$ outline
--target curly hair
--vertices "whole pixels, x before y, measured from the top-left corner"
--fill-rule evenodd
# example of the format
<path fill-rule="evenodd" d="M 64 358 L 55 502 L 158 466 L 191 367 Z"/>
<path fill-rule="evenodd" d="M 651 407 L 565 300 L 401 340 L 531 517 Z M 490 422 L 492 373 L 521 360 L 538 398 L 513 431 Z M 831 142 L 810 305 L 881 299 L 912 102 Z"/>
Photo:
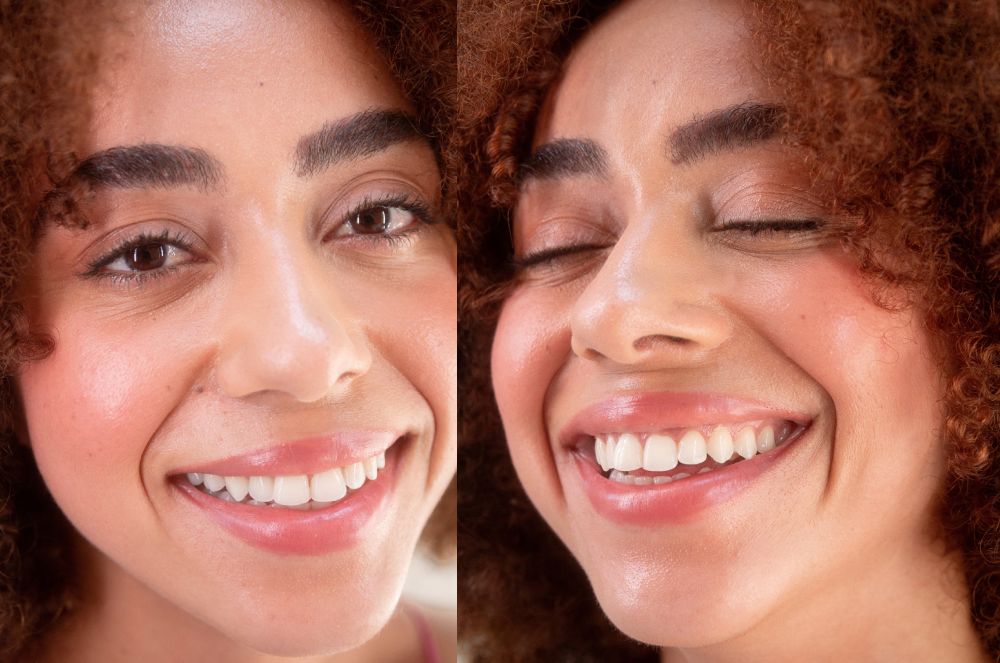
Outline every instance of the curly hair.
<path fill-rule="evenodd" d="M 747 0 L 747 9 L 757 63 L 787 111 L 783 136 L 806 156 L 816 192 L 835 214 L 860 220 L 841 240 L 853 252 L 879 303 L 886 288 L 902 288 L 919 308 L 935 341 L 947 385 L 944 403 L 945 436 L 950 460 L 940 515 L 943 532 L 962 555 L 974 622 L 989 654 L 1000 660 L 1000 279 L 1000 6 L 994 1 L 866 0 L 862 2 Z M 464 3 L 459 18 L 460 99 L 457 140 L 466 155 L 461 165 L 459 240 L 465 267 L 460 283 L 460 388 L 466 396 L 461 405 L 459 502 L 460 630 L 474 660 L 659 660 L 659 653 L 620 634 L 603 615 L 578 564 L 534 510 L 513 473 L 490 385 L 488 357 L 498 311 L 511 280 L 509 214 L 516 192 L 517 168 L 529 155 L 535 115 L 573 42 L 613 3 L 588 0 L 520 1 L 472 0 Z"/>
<path fill-rule="evenodd" d="M 18 295 L 18 285 L 29 261 L 34 221 L 46 190 L 54 188 L 76 163 L 70 147 L 88 124 L 89 114 L 86 102 L 98 60 L 97 38 L 114 20 L 115 0 L 32 1 L 0 0 L 0 267 L 0 660 L 19 660 L 78 603 L 70 547 L 72 529 L 46 490 L 27 448 L 18 442 L 16 432 L 23 425 L 13 380 L 21 363 L 43 357 L 51 349 L 47 339 L 29 330 Z M 416 106 L 421 127 L 438 147 L 443 166 L 442 201 L 446 219 L 454 218 L 450 138 L 454 116 L 456 15 L 454 4 L 444 0 L 353 0 L 349 3 L 363 26 L 373 36 L 406 95 Z M 425 529 L 422 542 L 433 552 L 443 557 L 455 549 L 456 484 L 453 480 Z"/>

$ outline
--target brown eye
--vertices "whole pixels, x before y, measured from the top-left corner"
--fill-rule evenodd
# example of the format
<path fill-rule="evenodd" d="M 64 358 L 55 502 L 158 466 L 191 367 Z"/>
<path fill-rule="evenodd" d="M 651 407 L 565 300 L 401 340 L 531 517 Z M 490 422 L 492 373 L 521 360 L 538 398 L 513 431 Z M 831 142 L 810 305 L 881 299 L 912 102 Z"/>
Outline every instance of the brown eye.
<path fill-rule="evenodd" d="M 134 247 L 124 256 L 126 265 L 130 270 L 137 271 L 147 271 L 161 268 L 165 264 L 169 254 L 169 248 L 166 244 L 160 243 L 151 243 Z"/>
<path fill-rule="evenodd" d="M 350 224 L 353 231 L 358 234 L 384 234 L 389 228 L 391 216 L 391 208 L 384 206 L 375 206 L 363 210 L 359 212 L 350 220 Z"/>

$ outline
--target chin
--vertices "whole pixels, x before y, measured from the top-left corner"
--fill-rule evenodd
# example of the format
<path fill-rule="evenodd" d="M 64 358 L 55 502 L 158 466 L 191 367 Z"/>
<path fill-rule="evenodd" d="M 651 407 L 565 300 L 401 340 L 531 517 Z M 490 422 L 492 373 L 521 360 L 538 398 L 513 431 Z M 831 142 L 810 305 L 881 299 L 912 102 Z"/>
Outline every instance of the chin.
<path fill-rule="evenodd" d="M 768 606 L 773 605 L 779 581 L 772 577 L 762 585 L 754 580 L 768 576 L 748 573 L 749 569 L 736 569 L 736 573 L 719 573 L 717 569 L 684 567 L 673 563 L 664 555 L 642 555 L 637 562 L 618 565 L 602 564 L 600 569 L 585 569 L 601 608 L 615 627 L 634 640 L 659 647 L 702 648 L 732 640 L 751 630 L 765 619 Z"/>
<path fill-rule="evenodd" d="M 261 588 L 259 596 L 234 597 L 238 605 L 218 604 L 211 614 L 205 615 L 201 619 L 229 639 L 264 654 L 287 657 L 329 655 L 354 649 L 374 638 L 390 619 L 397 607 L 404 583 L 407 565 L 395 559 L 373 562 L 357 572 L 358 581 L 350 584 L 337 583 L 327 585 L 300 583 L 293 591 Z"/>

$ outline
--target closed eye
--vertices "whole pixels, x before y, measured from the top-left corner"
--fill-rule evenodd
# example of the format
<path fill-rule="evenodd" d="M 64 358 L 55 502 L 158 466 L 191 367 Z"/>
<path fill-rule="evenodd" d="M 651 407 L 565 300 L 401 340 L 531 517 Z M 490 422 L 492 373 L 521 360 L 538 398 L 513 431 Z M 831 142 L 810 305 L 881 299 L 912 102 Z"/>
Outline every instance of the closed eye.
<path fill-rule="evenodd" d="M 518 271 L 545 264 L 555 262 L 562 258 L 590 252 L 604 250 L 609 246 L 605 244 L 589 243 L 585 244 L 574 244 L 554 247 L 527 254 L 520 257 L 516 257 L 511 261 L 514 268 Z"/>
<path fill-rule="evenodd" d="M 752 236 L 777 233 L 804 233 L 817 231 L 824 226 L 823 220 L 816 218 L 810 219 L 771 219 L 749 220 L 737 220 L 726 222 L 713 228 L 713 232 L 721 232 L 734 231 L 748 234 Z"/>

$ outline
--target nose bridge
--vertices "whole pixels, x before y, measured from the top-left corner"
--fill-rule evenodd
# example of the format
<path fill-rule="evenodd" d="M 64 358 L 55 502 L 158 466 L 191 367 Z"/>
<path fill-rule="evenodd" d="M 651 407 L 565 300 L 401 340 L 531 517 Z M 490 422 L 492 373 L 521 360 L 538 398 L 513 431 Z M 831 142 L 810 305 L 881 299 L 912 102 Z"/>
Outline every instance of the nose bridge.
<path fill-rule="evenodd" d="M 722 277 L 713 267 L 695 234 L 678 219 L 660 216 L 631 222 L 598 272 L 577 300 L 571 320 L 572 346 L 575 354 L 588 359 L 605 359 L 624 365 L 651 363 L 655 365 L 681 365 L 702 360 L 731 336 L 733 321 L 717 296 Z"/>
<path fill-rule="evenodd" d="M 231 396 L 242 397 L 259 392 L 282 392 L 304 402 L 318 401 L 367 371 L 371 361 L 370 352 L 360 332 L 359 323 L 316 255 L 307 247 L 296 247 L 291 237 L 257 244 L 245 261 L 245 266 L 234 275 L 229 301 L 224 308 L 224 326 L 227 330 L 220 353 L 218 376 L 223 389 Z"/>

